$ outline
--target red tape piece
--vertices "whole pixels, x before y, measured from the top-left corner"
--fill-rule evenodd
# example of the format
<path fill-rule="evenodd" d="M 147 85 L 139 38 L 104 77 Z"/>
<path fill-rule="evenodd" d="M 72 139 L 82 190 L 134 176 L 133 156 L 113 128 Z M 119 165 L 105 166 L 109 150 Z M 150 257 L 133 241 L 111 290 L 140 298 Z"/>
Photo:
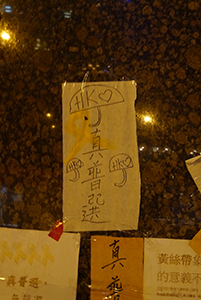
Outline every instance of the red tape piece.
<path fill-rule="evenodd" d="M 50 237 L 57 241 L 59 241 L 60 238 L 63 232 L 63 222 L 62 222 L 58 220 L 57 220 L 52 229 L 48 235 Z"/>

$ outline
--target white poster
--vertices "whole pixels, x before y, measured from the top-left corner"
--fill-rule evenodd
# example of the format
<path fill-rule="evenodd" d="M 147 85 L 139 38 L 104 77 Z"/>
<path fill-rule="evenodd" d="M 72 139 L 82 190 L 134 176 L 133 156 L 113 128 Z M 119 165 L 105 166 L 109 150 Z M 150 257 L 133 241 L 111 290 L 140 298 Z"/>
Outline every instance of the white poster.
<path fill-rule="evenodd" d="M 153 239 L 145 239 L 144 264 L 144 300 L 174 300 L 182 298 L 186 300 L 201 299 L 201 256 L 196 253 L 189 245 L 189 240 L 161 239 Z"/>
<path fill-rule="evenodd" d="M 120 82 L 68 83 L 63 84 L 63 214 L 65 222 L 65 230 L 70 231 L 124 230 L 138 229 L 138 224 L 140 197 L 140 179 L 136 130 L 135 108 L 136 90 L 136 85 L 134 81 L 125 82 Z"/>
<path fill-rule="evenodd" d="M 196 184 L 200 192 L 201 192 L 201 155 L 194 157 L 185 161 L 186 163 L 187 168 Z"/>
<path fill-rule="evenodd" d="M 58 242 L 48 236 L 48 232 L 44 231 L 26 230 L 0 228 L 0 299 L 5 300 L 76 300 L 78 259 L 80 242 L 80 234 L 70 234 L 64 233 Z"/>

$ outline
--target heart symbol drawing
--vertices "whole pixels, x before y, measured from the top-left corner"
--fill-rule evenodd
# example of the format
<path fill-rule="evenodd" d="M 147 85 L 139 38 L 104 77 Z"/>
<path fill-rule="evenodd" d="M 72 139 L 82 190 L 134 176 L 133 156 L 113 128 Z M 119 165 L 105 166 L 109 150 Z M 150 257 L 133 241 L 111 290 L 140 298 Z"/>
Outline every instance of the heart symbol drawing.
<path fill-rule="evenodd" d="M 124 161 L 124 163 L 127 168 L 132 167 L 133 167 L 132 160 L 130 157 L 127 157 Z"/>
<path fill-rule="evenodd" d="M 111 98 L 113 93 L 112 92 L 112 91 L 108 89 L 104 91 L 104 92 L 99 94 L 98 96 L 102 101 L 109 102 Z"/>

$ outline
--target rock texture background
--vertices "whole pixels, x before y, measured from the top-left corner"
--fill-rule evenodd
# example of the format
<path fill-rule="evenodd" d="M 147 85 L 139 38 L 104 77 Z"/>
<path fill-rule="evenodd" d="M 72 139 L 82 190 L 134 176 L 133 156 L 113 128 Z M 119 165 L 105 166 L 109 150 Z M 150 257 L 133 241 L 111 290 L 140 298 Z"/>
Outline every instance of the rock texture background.
<path fill-rule="evenodd" d="M 100 0 L 53 0 L 45 1 L 18 0 L 9 2 L 11 12 L 6 11 L 6 1 L 0 3 L 0 30 L 9 32 L 11 38 L 7 41 L 0 38 L 0 204 L 0 225 L 27 229 L 50 230 L 56 220 L 62 218 L 62 105 L 61 88 L 64 81 L 82 81 L 85 74 L 89 70 L 89 81 L 136 80 L 138 87 L 138 97 L 136 104 L 140 167 L 142 183 L 139 229 L 135 231 L 100 233 L 116 236 L 155 237 L 191 239 L 201 227 L 201 196 L 185 165 L 185 160 L 201 153 L 201 35 L 201 4 L 199 0 L 192 1 L 180 0 Z M 78 290 L 77 299 L 89 299 L 90 287 L 90 237 L 92 233 L 82 233 L 79 267 Z M 144 115 L 149 115 L 153 121 L 144 123 Z M 47 117 L 48 112 L 52 117 Z"/>

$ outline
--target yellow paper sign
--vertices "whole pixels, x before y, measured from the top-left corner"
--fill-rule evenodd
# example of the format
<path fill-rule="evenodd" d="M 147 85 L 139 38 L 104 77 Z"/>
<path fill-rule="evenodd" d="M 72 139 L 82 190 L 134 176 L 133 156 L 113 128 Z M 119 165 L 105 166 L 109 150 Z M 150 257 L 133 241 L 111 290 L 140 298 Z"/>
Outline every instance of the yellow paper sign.
<path fill-rule="evenodd" d="M 91 300 L 106 299 L 110 299 L 139 300 L 143 299 L 143 238 L 126 238 L 102 236 L 92 236 L 91 241 Z"/>
<path fill-rule="evenodd" d="M 199 256 L 201 253 L 201 229 L 193 238 L 189 243 L 189 245 Z"/>

